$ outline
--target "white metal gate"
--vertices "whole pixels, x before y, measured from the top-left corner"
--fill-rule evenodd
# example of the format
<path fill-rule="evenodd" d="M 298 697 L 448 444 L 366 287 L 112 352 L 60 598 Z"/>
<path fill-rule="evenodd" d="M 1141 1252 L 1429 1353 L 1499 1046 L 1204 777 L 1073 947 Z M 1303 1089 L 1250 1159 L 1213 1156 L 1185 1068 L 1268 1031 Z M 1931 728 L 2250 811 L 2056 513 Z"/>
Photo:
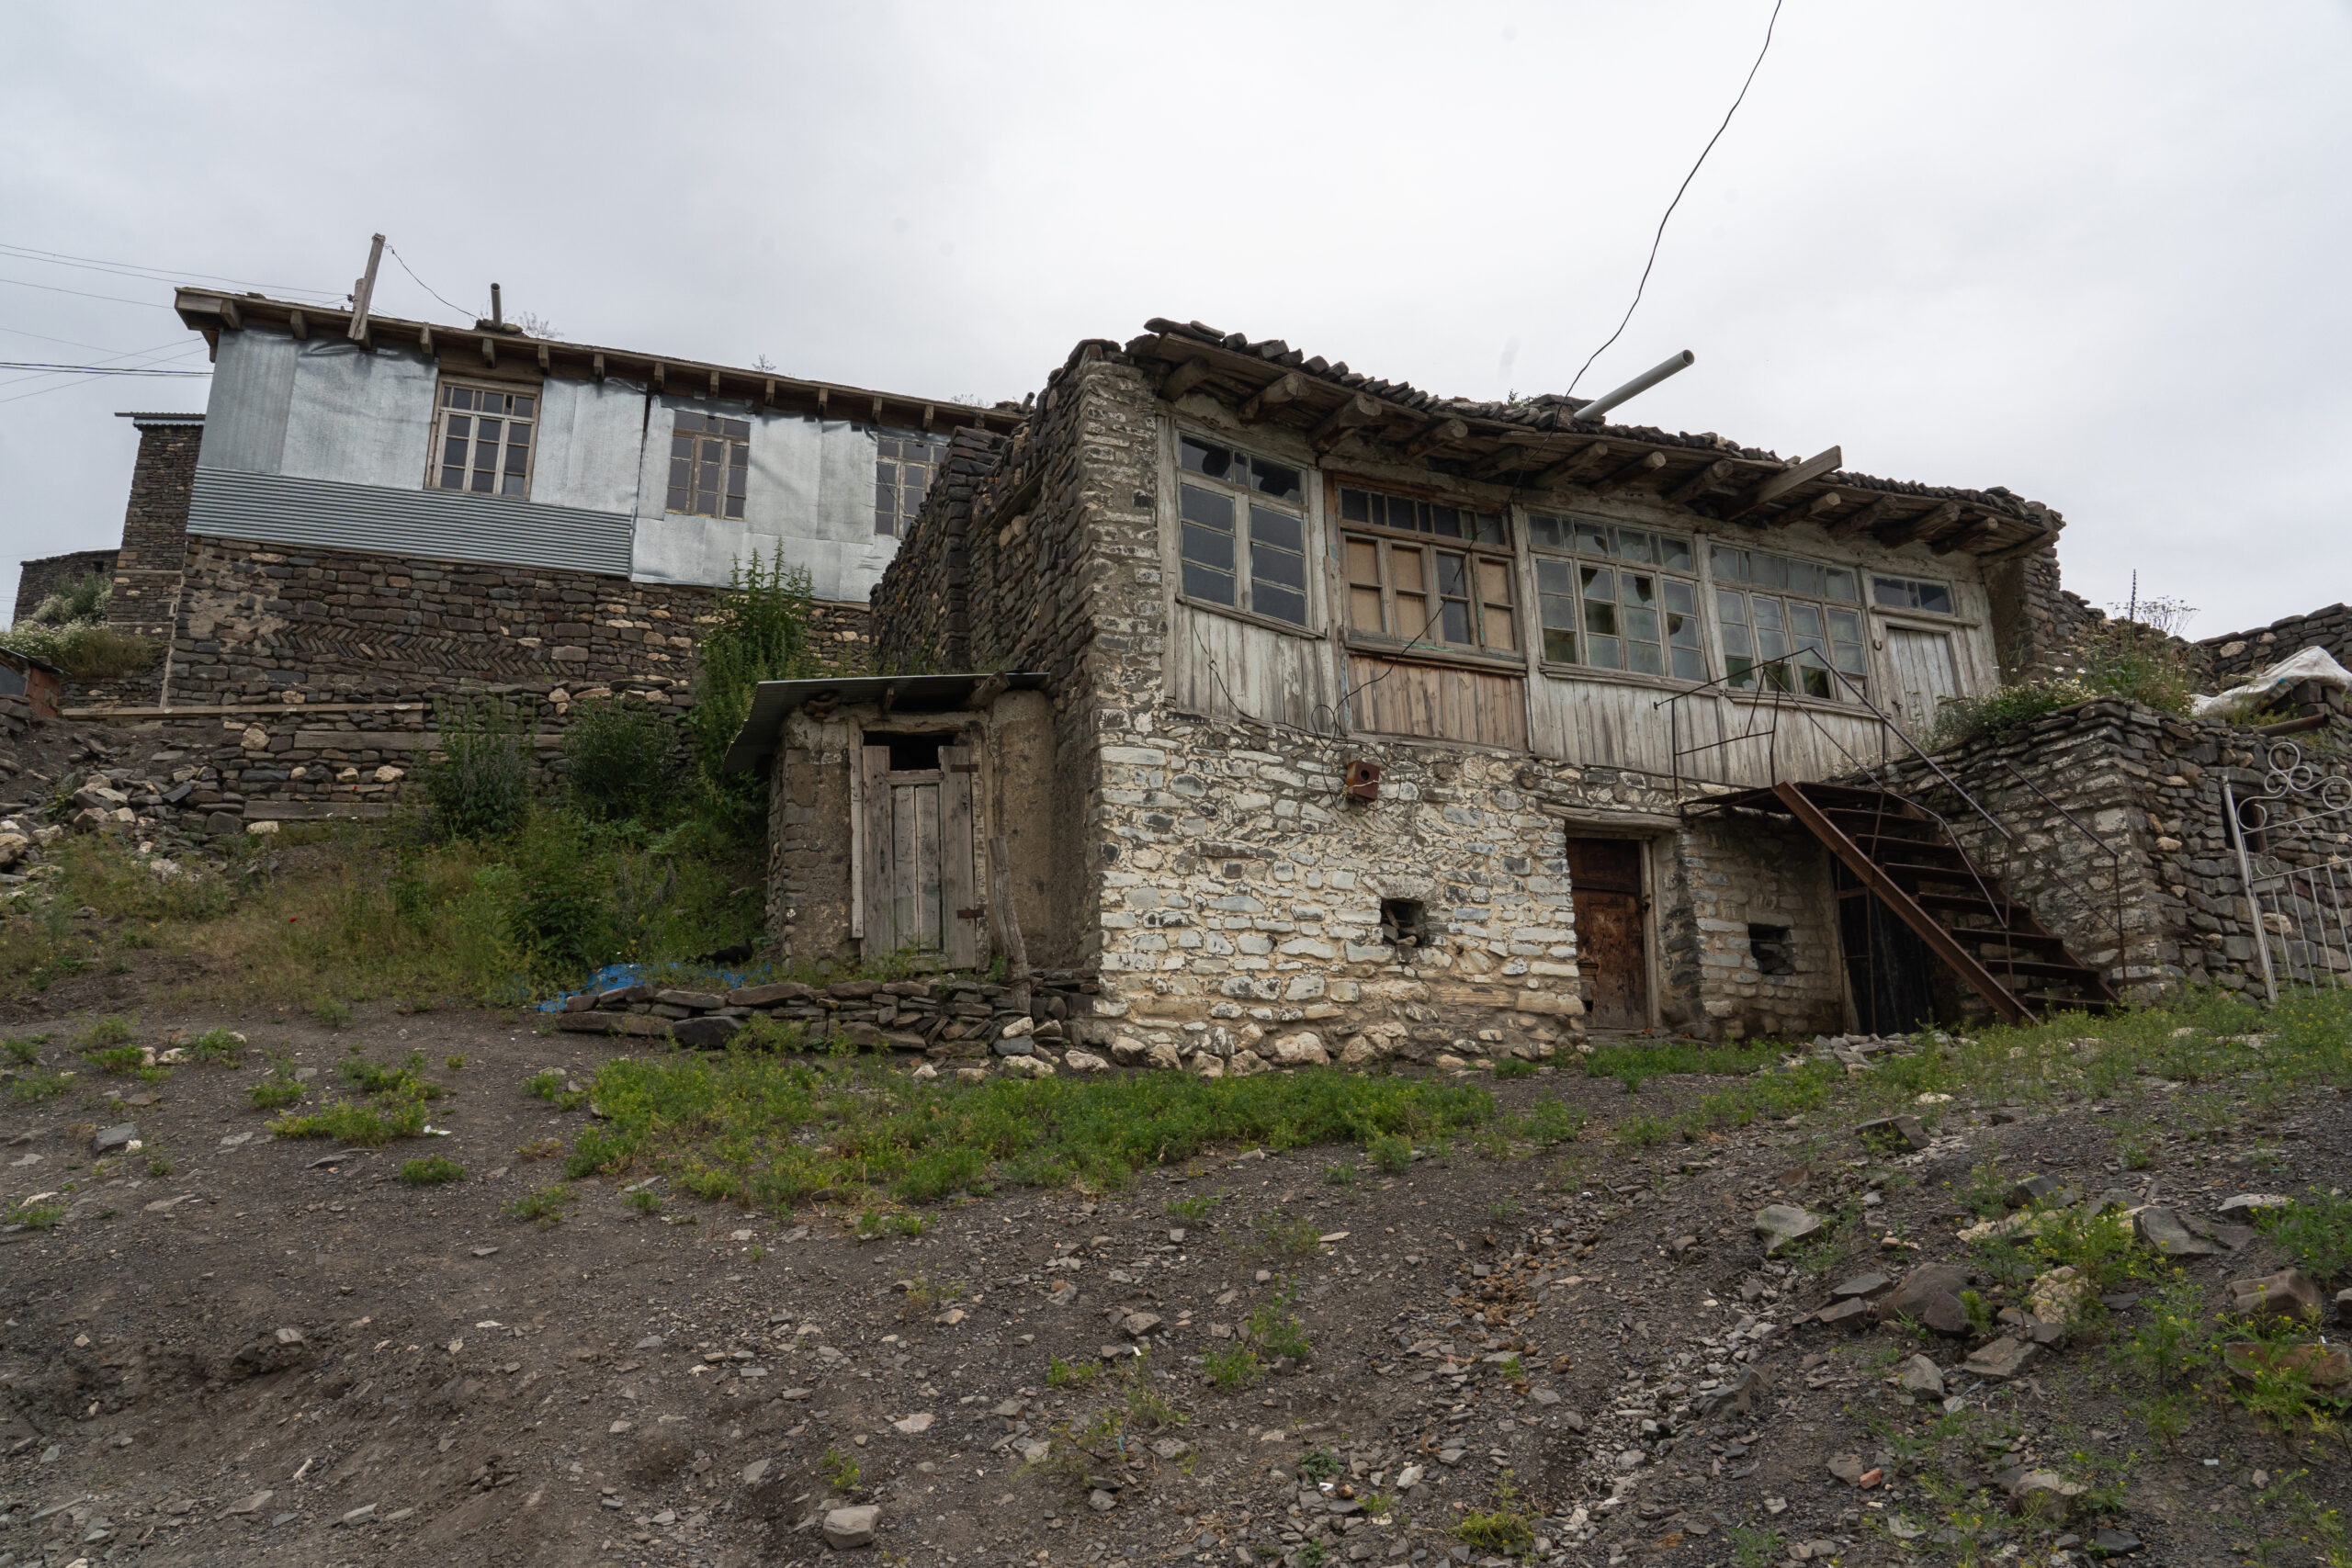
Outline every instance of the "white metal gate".
<path fill-rule="evenodd" d="M 2248 916 L 2253 928 L 2267 998 L 2275 1004 L 2281 985 L 2341 987 L 2352 983 L 2352 780 L 2306 762 L 2293 742 L 2277 741 L 2270 748 L 2262 792 L 2240 797 L 2225 780 L 2223 796 Z"/>

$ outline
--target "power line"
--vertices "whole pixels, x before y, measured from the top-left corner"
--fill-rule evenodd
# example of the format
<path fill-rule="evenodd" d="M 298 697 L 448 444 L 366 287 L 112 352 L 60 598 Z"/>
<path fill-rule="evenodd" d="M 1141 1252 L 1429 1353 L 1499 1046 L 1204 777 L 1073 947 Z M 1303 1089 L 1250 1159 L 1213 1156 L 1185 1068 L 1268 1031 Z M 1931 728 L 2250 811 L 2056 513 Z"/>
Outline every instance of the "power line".
<path fill-rule="evenodd" d="M 1665 228 L 1687 189 L 1743 102 L 1770 47 L 1782 0 L 1775 0 L 1763 44 L 1735 101 L 1685 178 L 1660 220 L 1634 296 L 1616 331 L 1589 357 L 1566 389 L 1570 393 L 1600 354 L 1613 344 L 1625 329 L 1641 299 L 1658 252 Z"/>
<path fill-rule="evenodd" d="M 0 361 L 0 369 L 25 370 L 53 374 L 170 376 L 206 376 L 213 373 L 208 369 L 203 371 L 139 367 L 115 367 L 39 362 Z"/>
<path fill-rule="evenodd" d="M 89 299 L 123 303 L 169 310 L 174 308 L 150 300 L 136 299 L 126 297 L 105 295 L 40 284 L 17 278 L 0 277 L 0 283 Z"/>
<path fill-rule="evenodd" d="M 104 366 L 114 366 L 129 360 L 140 360 L 151 365 L 163 364 L 194 352 L 200 345 L 189 344 L 184 337 L 133 351 L 111 352 L 101 350 L 107 356 L 97 364 Z M 44 378 L 41 373 L 0 379 L 0 386 L 15 385 L 28 380 Z"/>
<path fill-rule="evenodd" d="M 94 344 L 77 340 L 68 340 L 14 327 L 0 326 L 0 334 L 14 335 L 48 343 L 84 348 L 116 357 L 131 357 L 140 353 L 152 352 L 147 350 L 116 352 L 107 345 Z"/>
<path fill-rule="evenodd" d="M 28 260 L 132 276 L 147 276 L 164 282 L 193 278 L 275 292 L 316 295 L 327 299 L 339 298 L 338 291 L 283 284 L 266 284 L 216 275 L 57 253 L 0 241 L 0 254 Z"/>
<path fill-rule="evenodd" d="M 33 380 L 49 380 L 51 384 L 0 399 L 0 406 L 78 387 L 85 387 L 96 384 L 93 380 L 61 376 L 53 372 L 34 372 L 6 382 L 0 382 L 0 386 L 12 386 Z M 157 363 L 164 363 L 201 350 L 201 344 L 182 349 L 175 354 L 164 355 Z"/>
<path fill-rule="evenodd" d="M 463 317 L 473 316 L 478 319 L 480 313 L 458 305 L 435 290 L 413 271 L 393 246 L 387 243 L 385 249 L 398 263 L 408 276 L 429 294 L 445 306 Z"/>

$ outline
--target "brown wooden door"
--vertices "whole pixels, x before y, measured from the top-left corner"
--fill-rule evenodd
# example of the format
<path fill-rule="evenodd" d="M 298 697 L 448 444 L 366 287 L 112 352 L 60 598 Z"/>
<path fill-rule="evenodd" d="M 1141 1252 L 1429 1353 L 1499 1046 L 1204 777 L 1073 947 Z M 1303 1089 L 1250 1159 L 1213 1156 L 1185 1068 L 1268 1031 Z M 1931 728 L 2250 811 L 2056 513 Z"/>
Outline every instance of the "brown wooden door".
<path fill-rule="evenodd" d="M 942 953 L 949 967 L 977 967 L 985 958 L 975 861 L 973 776 L 978 769 L 968 747 L 942 746 L 937 769 L 892 770 L 888 746 L 861 748 L 865 812 L 863 856 L 865 953 L 870 959 L 902 950 Z"/>
<path fill-rule="evenodd" d="M 1600 1029 L 1645 1029 L 1650 1025 L 1645 940 L 1640 846 L 1635 840 L 1569 838 L 1566 845 L 1577 931 L 1579 971 L 1588 987 L 1589 1024 Z"/>

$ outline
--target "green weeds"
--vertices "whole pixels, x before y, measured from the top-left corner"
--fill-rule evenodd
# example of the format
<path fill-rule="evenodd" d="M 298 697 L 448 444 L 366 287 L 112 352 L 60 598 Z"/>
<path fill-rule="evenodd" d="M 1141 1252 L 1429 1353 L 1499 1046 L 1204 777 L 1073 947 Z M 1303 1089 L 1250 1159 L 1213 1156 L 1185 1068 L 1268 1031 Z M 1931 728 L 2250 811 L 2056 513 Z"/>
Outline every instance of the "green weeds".
<path fill-rule="evenodd" d="M 329 1100 L 310 1114 L 282 1117 L 271 1124 L 273 1134 L 283 1139 L 318 1138 L 370 1147 L 380 1146 L 398 1138 L 424 1135 L 426 1123 L 426 1105 L 422 1096 L 380 1096 L 369 1101 Z"/>
<path fill-rule="evenodd" d="M 1537 1070 L 1536 1063 L 1531 1061 L 1513 1057 L 1498 1058 L 1492 1070 L 1494 1077 L 1499 1080 L 1520 1079 L 1534 1076 Z"/>
<path fill-rule="evenodd" d="M 1367 1153 L 1374 1165 L 1384 1172 L 1392 1176 L 1402 1172 L 1410 1167 L 1412 1152 L 1409 1142 L 1404 1138 L 1393 1135 L 1385 1135 L 1374 1138 L 1367 1147 Z"/>
<path fill-rule="evenodd" d="M 304 1091 L 300 1083 L 292 1077 L 290 1070 L 281 1069 L 248 1087 L 246 1093 L 249 1102 L 256 1109 L 266 1111 L 278 1111 L 297 1103 L 303 1096 Z"/>
<path fill-rule="evenodd" d="M 2331 1280 L 2352 1269 L 2352 1200 L 2313 1190 L 2279 1210 L 2266 1211 L 2258 1216 L 2257 1224 L 2274 1246 L 2318 1280 Z"/>
<path fill-rule="evenodd" d="M 48 1043 L 51 1036 L 42 1035 L 31 1037 L 10 1037 L 0 1041 L 0 1054 L 4 1054 L 9 1062 L 17 1066 L 33 1066 L 39 1063 L 40 1047 Z"/>
<path fill-rule="evenodd" d="M 587 1091 L 572 1088 L 568 1076 L 560 1069 L 550 1068 L 543 1070 L 526 1080 L 523 1086 L 525 1091 L 567 1112 L 577 1110 L 588 1101 Z"/>
<path fill-rule="evenodd" d="M 820 1464 L 820 1472 L 831 1486 L 842 1494 L 854 1494 L 859 1490 L 862 1480 L 862 1470 L 856 1459 L 835 1446 L 829 1446 Z"/>
<path fill-rule="evenodd" d="M 51 1069 L 20 1074 L 9 1080 L 7 1087 L 9 1099 L 17 1102 L 32 1102 L 63 1094 L 71 1086 L 74 1075 L 70 1071 Z"/>
<path fill-rule="evenodd" d="M 1534 1515 L 1517 1490 L 1511 1471 L 1501 1472 L 1492 1504 L 1487 1509 L 1469 1508 L 1453 1529 L 1454 1537 L 1476 1550 L 1516 1553 L 1532 1545 Z"/>
<path fill-rule="evenodd" d="M 188 1043 L 185 1048 L 189 1060 L 198 1063 L 233 1066 L 240 1064 L 243 1050 L 247 1043 L 244 1034 L 224 1028 L 215 1028 L 205 1032 Z"/>
<path fill-rule="evenodd" d="M 1204 1220 L 1223 1200 L 1223 1193 L 1212 1194 L 1202 1193 L 1169 1201 L 1163 1206 L 1164 1213 L 1195 1225 Z"/>
<path fill-rule="evenodd" d="M 572 1195 L 563 1183 L 556 1183 L 526 1195 L 509 1205 L 506 1212 L 514 1218 L 536 1222 L 544 1226 L 553 1225 L 564 1218 L 564 1205 L 571 1201 Z"/>
<path fill-rule="evenodd" d="M 1101 1369 L 1100 1362 L 1089 1360 L 1069 1361 L 1058 1356 L 1052 1356 L 1049 1360 L 1046 1377 L 1047 1386 L 1057 1389 L 1092 1387 L 1099 1379 Z"/>
<path fill-rule="evenodd" d="M 1254 1386 L 1264 1378 L 1263 1363 L 1255 1352 L 1246 1346 L 1237 1345 L 1209 1352 L 1204 1359 L 1204 1372 L 1211 1383 L 1221 1391 L 1234 1393 Z"/>
<path fill-rule="evenodd" d="M 465 1168 L 444 1156 L 435 1156 L 405 1161 L 401 1167 L 400 1174 L 402 1181 L 412 1186 L 429 1186 L 461 1180 L 465 1175 Z"/>

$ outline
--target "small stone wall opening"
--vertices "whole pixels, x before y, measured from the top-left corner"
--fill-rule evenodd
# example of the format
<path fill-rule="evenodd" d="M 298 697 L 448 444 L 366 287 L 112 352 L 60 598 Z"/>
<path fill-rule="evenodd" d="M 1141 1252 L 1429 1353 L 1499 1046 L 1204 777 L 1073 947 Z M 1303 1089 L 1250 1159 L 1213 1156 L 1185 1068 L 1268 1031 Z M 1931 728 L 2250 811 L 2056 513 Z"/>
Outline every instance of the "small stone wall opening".
<path fill-rule="evenodd" d="M 890 752 L 889 766 L 892 772 L 934 771 L 940 767 L 939 752 L 943 744 L 954 744 L 957 738 L 953 732 L 905 732 L 865 731 L 862 743 L 867 747 L 888 747 Z"/>
<path fill-rule="evenodd" d="M 1750 953 L 1760 972 L 1768 976 L 1791 976 L 1795 974 L 1792 927 L 1783 924 L 1748 923 L 1747 930 Z"/>
<path fill-rule="evenodd" d="M 1385 898 L 1380 904 L 1380 932 L 1383 942 L 1393 946 L 1420 947 L 1429 944 L 1430 933 L 1428 927 L 1424 902 L 1413 899 Z"/>

